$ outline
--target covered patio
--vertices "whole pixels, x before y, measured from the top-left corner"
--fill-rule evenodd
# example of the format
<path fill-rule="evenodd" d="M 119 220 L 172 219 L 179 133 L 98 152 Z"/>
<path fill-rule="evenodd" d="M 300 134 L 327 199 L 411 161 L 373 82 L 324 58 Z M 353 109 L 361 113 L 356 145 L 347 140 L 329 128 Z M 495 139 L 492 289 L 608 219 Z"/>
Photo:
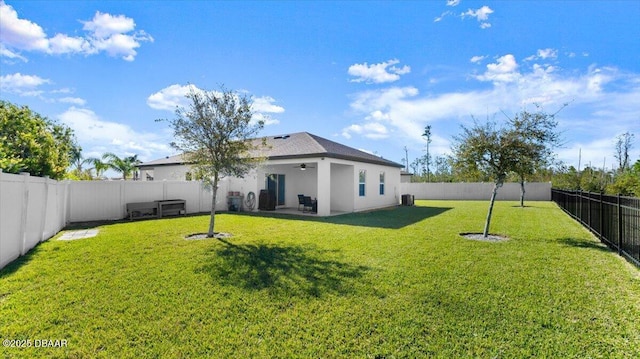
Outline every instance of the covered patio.
<path fill-rule="evenodd" d="M 340 163 L 334 159 L 323 157 L 315 158 L 293 159 L 273 160 L 258 169 L 257 182 L 259 190 L 266 190 L 275 194 L 275 209 L 281 213 L 286 211 L 292 214 L 330 216 L 354 211 L 354 202 L 353 197 L 355 190 L 355 166 L 351 163 Z M 316 202 L 316 213 L 298 210 L 299 199 L 298 195 L 308 196 Z"/>

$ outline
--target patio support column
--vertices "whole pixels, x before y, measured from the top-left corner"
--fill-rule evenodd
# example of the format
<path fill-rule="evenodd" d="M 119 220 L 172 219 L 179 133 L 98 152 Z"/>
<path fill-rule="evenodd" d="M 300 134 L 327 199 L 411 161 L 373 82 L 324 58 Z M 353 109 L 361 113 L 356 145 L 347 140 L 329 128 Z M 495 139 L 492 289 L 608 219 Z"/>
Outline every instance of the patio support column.
<path fill-rule="evenodd" d="M 317 216 L 330 216 L 331 200 L 331 165 L 329 159 L 323 158 L 318 162 L 317 175 L 317 198 L 318 202 L 317 209 Z"/>

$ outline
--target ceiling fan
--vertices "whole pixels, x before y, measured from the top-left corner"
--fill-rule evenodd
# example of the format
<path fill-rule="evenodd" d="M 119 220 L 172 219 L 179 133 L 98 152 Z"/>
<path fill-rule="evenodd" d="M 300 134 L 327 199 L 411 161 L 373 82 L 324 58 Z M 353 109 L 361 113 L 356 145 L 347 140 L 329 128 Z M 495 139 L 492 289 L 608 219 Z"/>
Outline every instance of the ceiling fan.
<path fill-rule="evenodd" d="M 311 166 L 304 163 L 301 164 L 293 167 L 296 168 L 301 168 L 299 169 L 303 171 L 306 170 L 308 168 L 316 168 L 313 166 Z"/>

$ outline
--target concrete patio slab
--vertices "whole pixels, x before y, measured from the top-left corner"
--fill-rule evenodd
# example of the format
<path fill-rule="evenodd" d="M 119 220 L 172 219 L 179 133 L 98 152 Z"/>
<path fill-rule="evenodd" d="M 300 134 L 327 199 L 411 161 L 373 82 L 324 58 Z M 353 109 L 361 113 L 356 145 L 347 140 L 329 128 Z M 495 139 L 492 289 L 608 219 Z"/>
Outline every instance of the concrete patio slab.
<path fill-rule="evenodd" d="M 60 240 L 74 240 L 86 238 L 94 237 L 99 233 L 99 229 L 89 229 L 85 230 L 71 231 L 65 233 L 57 239 Z"/>

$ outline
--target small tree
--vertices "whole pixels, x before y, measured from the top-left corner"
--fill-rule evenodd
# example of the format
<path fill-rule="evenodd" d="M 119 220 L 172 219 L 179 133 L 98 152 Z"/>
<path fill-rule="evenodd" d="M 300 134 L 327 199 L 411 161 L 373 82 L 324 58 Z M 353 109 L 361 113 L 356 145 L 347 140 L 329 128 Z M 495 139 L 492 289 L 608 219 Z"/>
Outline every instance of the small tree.
<path fill-rule="evenodd" d="M 466 172 L 479 170 L 490 175 L 494 182 L 494 186 L 486 219 L 483 234 L 484 238 L 488 236 L 493 208 L 498 189 L 502 186 L 508 173 L 513 170 L 515 162 L 522 150 L 522 141 L 519 141 L 516 132 L 503 127 L 499 129 L 493 121 L 485 124 L 479 124 L 474 118 L 474 126 L 470 128 L 462 126 L 462 134 L 454 138 L 454 145 L 452 149 L 456 163 L 456 167 Z"/>
<path fill-rule="evenodd" d="M 509 123 L 511 130 L 515 132 L 515 140 L 520 142 L 516 147 L 519 152 L 513 164 L 513 170 L 518 176 L 521 189 L 520 206 L 524 208 L 525 184 L 525 180 L 541 168 L 551 165 L 554 157 L 554 148 L 561 145 L 560 135 L 555 130 L 557 123 L 555 119 L 556 114 L 548 114 L 541 111 L 533 113 L 523 111 L 515 115 L 514 119 L 509 119 Z"/>
<path fill-rule="evenodd" d="M 171 143 L 172 147 L 183 153 L 187 162 L 191 163 L 195 171 L 211 186 L 213 191 L 210 221 L 207 236 L 214 237 L 215 215 L 215 209 L 218 185 L 219 180 L 225 176 L 243 177 L 252 169 L 256 167 L 260 159 L 251 155 L 250 151 L 257 150 L 260 145 L 252 140 L 264 126 L 264 120 L 253 121 L 252 99 L 221 87 L 220 92 L 191 90 L 186 96 L 191 102 L 188 109 L 180 107 L 176 111 L 176 118 L 168 121 L 174 132 L 175 141 Z"/>

